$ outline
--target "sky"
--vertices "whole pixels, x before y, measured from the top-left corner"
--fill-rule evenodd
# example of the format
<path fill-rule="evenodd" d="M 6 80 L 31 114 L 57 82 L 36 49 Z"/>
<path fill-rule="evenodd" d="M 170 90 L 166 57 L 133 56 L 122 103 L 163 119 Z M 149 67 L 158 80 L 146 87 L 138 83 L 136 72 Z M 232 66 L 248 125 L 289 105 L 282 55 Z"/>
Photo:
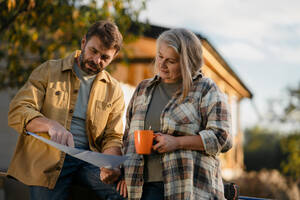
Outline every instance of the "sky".
<path fill-rule="evenodd" d="M 151 24 L 173 28 L 177 27 L 186 28 L 200 34 L 208 39 L 208 40 L 222 56 L 232 69 L 241 79 L 254 95 L 251 101 L 247 99 L 243 100 L 241 104 L 241 120 L 242 128 L 253 126 L 263 120 L 259 116 L 264 117 L 268 107 L 268 100 L 284 98 L 287 87 L 296 87 L 300 82 L 300 1 L 298 0 L 228 0 L 148 0 L 146 10 L 141 13 L 141 20 L 148 19 Z"/>

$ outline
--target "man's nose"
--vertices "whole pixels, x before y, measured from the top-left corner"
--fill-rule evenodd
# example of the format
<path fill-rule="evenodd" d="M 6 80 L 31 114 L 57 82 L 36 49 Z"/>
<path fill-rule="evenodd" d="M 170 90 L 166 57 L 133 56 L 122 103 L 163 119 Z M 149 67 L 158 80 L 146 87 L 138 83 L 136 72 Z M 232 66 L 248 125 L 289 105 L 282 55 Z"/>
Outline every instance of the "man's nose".
<path fill-rule="evenodd" d="M 95 64 L 100 64 L 101 60 L 101 56 L 95 56 L 94 59 L 93 59 Z"/>

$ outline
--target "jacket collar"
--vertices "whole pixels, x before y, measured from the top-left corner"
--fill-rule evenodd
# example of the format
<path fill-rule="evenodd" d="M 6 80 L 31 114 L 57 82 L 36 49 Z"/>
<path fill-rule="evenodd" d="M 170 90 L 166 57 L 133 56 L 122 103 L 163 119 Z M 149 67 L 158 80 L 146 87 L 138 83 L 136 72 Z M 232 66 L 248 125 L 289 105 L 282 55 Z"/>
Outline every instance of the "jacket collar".
<path fill-rule="evenodd" d="M 62 64 L 62 72 L 69 70 L 73 70 L 74 63 L 76 58 L 80 56 L 81 52 L 80 50 L 77 50 L 68 56 L 64 58 L 63 57 Z M 111 81 L 109 77 L 108 78 L 108 74 L 103 71 L 99 73 L 98 73 L 96 77 L 96 79 L 100 81 L 109 82 Z"/>

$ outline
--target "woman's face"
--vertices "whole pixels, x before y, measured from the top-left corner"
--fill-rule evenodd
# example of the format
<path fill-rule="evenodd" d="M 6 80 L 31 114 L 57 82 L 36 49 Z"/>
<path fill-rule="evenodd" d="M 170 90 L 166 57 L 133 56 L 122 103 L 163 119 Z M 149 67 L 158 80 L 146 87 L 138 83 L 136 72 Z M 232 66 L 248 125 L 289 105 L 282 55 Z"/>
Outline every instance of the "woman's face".
<path fill-rule="evenodd" d="M 181 75 L 181 71 L 179 58 L 180 59 L 178 54 L 177 53 L 172 47 L 168 46 L 165 42 L 161 42 L 158 53 L 157 58 L 157 67 L 159 72 L 159 76 L 161 77 L 163 82 L 168 83 L 173 83 L 178 81 L 182 77 Z"/>

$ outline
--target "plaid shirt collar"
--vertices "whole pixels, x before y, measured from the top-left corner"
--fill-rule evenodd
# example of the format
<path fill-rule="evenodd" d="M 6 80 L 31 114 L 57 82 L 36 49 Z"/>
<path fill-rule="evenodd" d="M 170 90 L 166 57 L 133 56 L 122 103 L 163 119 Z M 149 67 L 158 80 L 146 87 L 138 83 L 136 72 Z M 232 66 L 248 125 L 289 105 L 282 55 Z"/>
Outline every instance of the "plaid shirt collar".
<path fill-rule="evenodd" d="M 150 79 L 150 80 L 147 84 L 146 88 L 153 86 L 154 84 L 160 81 L 161 81 L 161 77 L 159 75 L 155 75 L 154 77 Z M 201 79 L 203 76 L 201 69 L 200 70 L 195 72 L 195 74 L 194 74 L 192 79 L 195 80 L 200 77 Z"/>

